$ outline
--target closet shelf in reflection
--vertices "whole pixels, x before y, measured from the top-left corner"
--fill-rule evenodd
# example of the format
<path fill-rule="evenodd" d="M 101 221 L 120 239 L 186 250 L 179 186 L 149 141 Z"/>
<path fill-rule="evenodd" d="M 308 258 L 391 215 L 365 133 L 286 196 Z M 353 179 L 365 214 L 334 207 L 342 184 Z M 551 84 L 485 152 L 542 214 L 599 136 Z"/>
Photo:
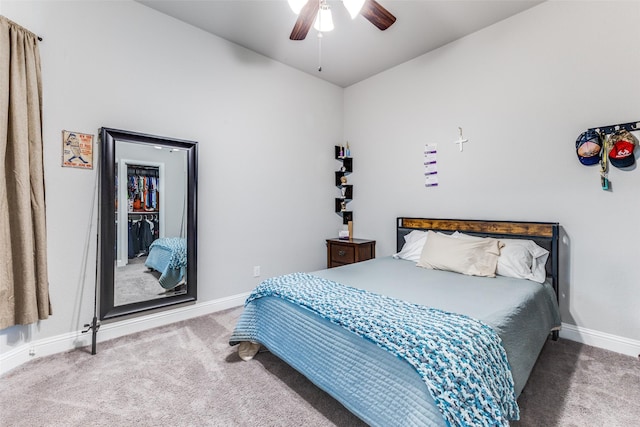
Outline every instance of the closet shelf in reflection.
<path fill-rule="evenodd" d="M 147 214 L 157 214 L 160 212 L 158 211 L 129 211 L 128 214 L 138 214 L 142 215 Z"/>

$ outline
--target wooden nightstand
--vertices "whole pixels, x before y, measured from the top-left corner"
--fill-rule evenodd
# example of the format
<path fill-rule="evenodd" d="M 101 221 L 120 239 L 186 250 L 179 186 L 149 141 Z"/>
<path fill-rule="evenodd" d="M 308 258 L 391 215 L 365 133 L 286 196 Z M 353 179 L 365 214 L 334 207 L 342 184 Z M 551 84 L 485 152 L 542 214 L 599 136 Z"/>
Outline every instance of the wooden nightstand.
<path fill-rule="evenodd" d="M 331 268 L 339 266 L 367 260 L 375 258 L 375 246 L 376 242 L 374 240 L 358 239 L 343 240 L 335 238 L 326 240 L 327 250 L 327 268 Z"/>

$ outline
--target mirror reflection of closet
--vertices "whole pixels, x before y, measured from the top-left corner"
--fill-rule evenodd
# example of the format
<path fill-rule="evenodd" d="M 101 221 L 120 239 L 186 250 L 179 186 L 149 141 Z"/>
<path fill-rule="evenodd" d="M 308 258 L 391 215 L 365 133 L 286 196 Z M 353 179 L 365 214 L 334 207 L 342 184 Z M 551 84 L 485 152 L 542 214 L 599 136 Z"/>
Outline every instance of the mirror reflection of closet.
<path fill-rule="evenodd" d="M 116 149 L 118 166 L 117 192 L 118 206 L 126 206 L 126 209 L 119 209 L 117 223 L 117 250 L 114 304 L 116 306 L 164 297 L 177 292 L 186 292 L 186 285 L 164 291 L 157 282 L 159 276 L 158 272 L 147 268 L 146 264 L 151 244 L 161 237 L 167 236 L 165 229 L 165 198 L 164 183 L 166 179 L 164 162 L 152 162 L 122 158 L 125 156 L 140 159 L 137 155 L 130 156 L 136 147 L 129 143 L 117 142 Z M 184 155 L 172 154 L 172 158 L 166 159 L 177 164 L 167 169 L 183 172 L 172 177 L 173 183 L 181 185 L 177 189 L 181 195 L 186 187 L 184 169 L 185 160 Z M 184 208 L 178 216 L 170 215 L 174 223 L 184 223 Z M 185 238 L 185 231 L 183 227 L 179 230 L 172 230 L 170 235 Z"/>
<path fill-rule="evenodd" d="M 102 128 L 100 260 L 100 318 L 104 319 L 189 301 L 196 300 L 196 142 L 187 141 L 111 129 Z"/>

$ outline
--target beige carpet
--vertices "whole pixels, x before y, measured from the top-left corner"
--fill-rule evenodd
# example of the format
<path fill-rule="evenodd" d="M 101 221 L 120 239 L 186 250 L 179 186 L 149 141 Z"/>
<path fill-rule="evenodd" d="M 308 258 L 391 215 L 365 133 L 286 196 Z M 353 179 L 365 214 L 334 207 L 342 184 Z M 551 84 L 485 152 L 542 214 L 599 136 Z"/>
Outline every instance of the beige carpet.
<path fill-rule="evenodd" d="M 129 259 L 127 265 L 115 268 L 114 297 L 114 305 L 118 306 L 137 302 L 163 298 L 174 295 L 176 293 L 170 293 L 160 285 L 159 280 L 161 273 L 148 269 L 145 265 L 147 257 L 143 256 Z"/>
<path fill-rule="evenodd" d="M 84 349 L 37 359 L 19 367 L 0 378 L 0 426 L 336 426 L 358 426 L 363 424 L 334 400 L 272 354 L 263 351 L 251 362 L 242 362 L 226 342 L 242 309 L 236 308 L 98 344 L 98 355 L 92 356 Z M 562 340 L 547 343 L 526 388 L 519 400 L 523 419 L 513 426 L 588 426 L 607 427 L 639 425 L 640 416 L 640 364 L 637 359 Z"/>

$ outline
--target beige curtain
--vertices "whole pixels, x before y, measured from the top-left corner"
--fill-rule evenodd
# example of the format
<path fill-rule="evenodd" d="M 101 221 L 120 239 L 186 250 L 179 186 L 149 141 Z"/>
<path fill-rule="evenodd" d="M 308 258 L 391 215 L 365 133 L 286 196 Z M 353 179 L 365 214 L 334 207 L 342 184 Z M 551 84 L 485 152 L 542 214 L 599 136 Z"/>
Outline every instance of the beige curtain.
<path fill-rule="evenodd" d="M 42 94 L 40 61 L 37 36 L 0 15 L 0 329 L 19 324 L 29 324 L 48 317 L 51 313 L 48 286 L 46 248 L 45 207 L 42 131 Z"/>

